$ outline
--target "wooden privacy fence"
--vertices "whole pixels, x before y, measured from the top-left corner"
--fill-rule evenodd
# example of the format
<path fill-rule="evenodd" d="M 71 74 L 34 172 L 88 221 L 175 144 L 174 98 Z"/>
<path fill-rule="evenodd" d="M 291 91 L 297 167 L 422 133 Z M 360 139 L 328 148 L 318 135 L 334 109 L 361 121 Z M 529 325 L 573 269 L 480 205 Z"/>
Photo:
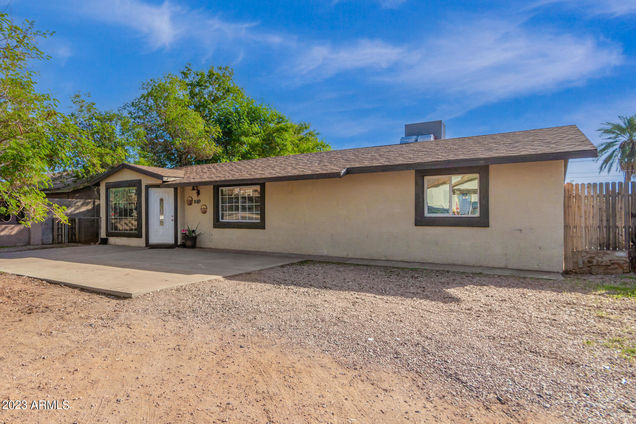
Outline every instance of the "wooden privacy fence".
<path fill-rule="evenodd" d="M 574 252 L 613 250 L 630 250 L 630 241 L 635 232 L 635 223 L 632 219 L 632 211 L 636 212 L 636 182 L 632 182 L 628 187 L 621 182 L 617 183 L 611 183 L 565 184 L 564 211 L 565 236 L 564 241 L 566 270 L 571 269 Z"/>

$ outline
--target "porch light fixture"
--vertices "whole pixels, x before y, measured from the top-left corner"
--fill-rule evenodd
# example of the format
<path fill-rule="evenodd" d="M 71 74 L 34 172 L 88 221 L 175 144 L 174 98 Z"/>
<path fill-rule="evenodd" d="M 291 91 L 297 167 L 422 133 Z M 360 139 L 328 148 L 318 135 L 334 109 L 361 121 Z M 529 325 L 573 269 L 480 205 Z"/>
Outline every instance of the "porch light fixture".
<path fill-rule="evenodd" d="M 192 186 L 192 191 L 196 191 L 197 197 L 201 196 L 200 195 L 200 188 L 199 190 L 198 186 Z"/>

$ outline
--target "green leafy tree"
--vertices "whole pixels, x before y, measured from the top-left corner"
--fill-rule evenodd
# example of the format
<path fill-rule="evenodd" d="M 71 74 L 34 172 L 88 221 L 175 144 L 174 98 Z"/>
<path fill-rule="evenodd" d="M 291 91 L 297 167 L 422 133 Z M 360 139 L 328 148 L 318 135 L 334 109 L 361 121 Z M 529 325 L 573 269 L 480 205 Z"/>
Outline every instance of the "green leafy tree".
<path fill-rule="evenodd" d="M 223 162 L 293 154 L 329 150 L 329 146 L 318 138 L 318 134 L 310 129 L 310 125 L 306 123 L 294 123 L 281 113 L 269 107 L 259 104 L 253 99 L 244 97 L 221 109 L 215 120 L 221 129 L 221 136 L 216 140 L 220 151 L 206 162 Z"/>
<path fill-rule="evenodd" d="M 170 74 L 159 80 L 151 80 L 143 85 L 144 94 L 125 107 L 134 122 L 145 130 L 145 142 L 141 153 L 152 165 L 173 167 L 201 163 L 222 162 L 327 150 L 331 148 L 323 142 L 307 123 L 294 123 L 281 113 L 270 107 L 259 103 L 245 94 L 244 90 L 233 81 L 233 70 L 228 67 L 212 67 L 206 71 L 197 71 L 188 66 L 178 76 Z"/>
<path fill-rule="evenodd" d="M 74 169 L 80 175 L 89 175 L 99 171 L 91 161 L 93 150 L 90 140 L 85 138 L 69 117 L 57 111 L 57 101 L 49 95 L 36 91 L 36 75 L 30 67 L 31 63 L 49 59 L 37 46 L 37 40 L 51 34 L 34 29 L 34 23 L 29 21 L 19 24 L 14 23 L 7 14 L 0 13 L 0 212 L 4 215 L 14 214 L 20 217 L 20 221 L 25 225 L 41 221 L 51 214 L 65 221 L 64 209 L 49 202 L 42 191 L 50 185 L 50 171 Z"/>
<path fill-rule="evenodd" d="M 139 153 L 142 160 L 154 166 L 173 167 L 195 163 L 198 160 L 210 157 L 216 152 L 217 148 L 214 139 L 220 132 L 218 126 L 205 120 L 193 107 L 186 82 L 173 74 L 169 74 L 160 79 L 152 79 L 142 85 L 143 94 L 124 107 L 134 124 L 143 130 L 143 141 L 140 146 Z"/>
<path fill-rule="evenodd" d="M 223 162 L 328 150 L 330 146 L 321 140 L 316 132 L 311 129 L 308 123 L 294 123 L 277 110 L 257 102 L 245 94 L 244 90 L 233 81 L 233 69 L 226 67 L 212 67 L 205 71 L 197 71 L 186 65 L 180 76 L 186 81 L 194 107 L 206 121 L 213 123 L 219 127 L 221 132 L 215 141 L 219 148 L 213 156 L 202 161 L 207 163 L 214 162 Z"/>
<path fill-rule="evenodd" d="M 624 179 L 626 186 L 630 182 L 636 169 L 636 115 L 628 117 L 619 116 L 620 123 L 607 122 L 598 130 L 602 136 L 606 141 L 600 145 L 599 151 L 600 171 L 621 170 L 624 174 Z"/>
<path fill-rule="evenodd" d="M 144 133 L 141 128 L 133 124 L 131 119 L 127 115 L 113 111 L 102 111 L 98 109 L 95 103 L 89 100 L 90 95 L 83 97 L 78 93 L 71 98 L 74 108 L 73 112 L 69 114 L 70 119 L 86 139 L 90 140 L 93 145 L 92 156 L 88 159 L 92 167 L 96 169 L 106 169 L 124 162 L 136 163 L 142 161 L 139 157 L 139 147 L 142 142 Z M 76 163 L 74 167 L 79 168 L 87 167 L 82 163 Z"/>

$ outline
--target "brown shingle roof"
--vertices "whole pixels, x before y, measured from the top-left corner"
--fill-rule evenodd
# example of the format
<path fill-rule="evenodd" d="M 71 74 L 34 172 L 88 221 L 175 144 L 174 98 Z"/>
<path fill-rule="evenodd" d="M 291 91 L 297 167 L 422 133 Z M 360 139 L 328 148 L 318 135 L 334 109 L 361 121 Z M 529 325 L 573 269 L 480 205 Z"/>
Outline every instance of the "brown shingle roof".
<path fill-rule="evenodd" d="M 228 183 L 254 181 L 267 181 L 338 177 L 348 173 L 375 172 L 396 170 L 464 166 L 487 164 L 596 157 L 596 148 L 575 125 L 559 127 L 421 142 L 300 154 L 288 156 L 264 158 L 234 162 L 199 165 L 180 168 L 186 175 L 165 185 L 177 185 L 211 183 Z"/>
<path fill-rule="evenodd" d="M 77 176 L 72 172 L 65 171 L 63 172 L 58 172 L 49 174 L 50 180 L 51 178 L 50 186 L 43 190 L 44 192 L 49 194 L 58 193 L 66 193 L 81 189 L 89 186 L 95 184 L 94 177 L 87 177 L 81 178 Z"/>
<path fill-rule="evenodd" d="M 156 167 L 133 164 L 123 163 L 111 169 L 96 177 L 93 182 L 97 182 L 123 169 L 128 169 L 147 175 L 165 182 L 183 178 L 185 174 L 184 170 L 180 169 L 176 169 Z"/>
<path fill-rule="evenodd" d="M 154 174 L 159 177 L 166 179 L 175 178 L 184 178 L 184 171 L 181 169 L 176 169 L 147 166 L 143 165 L 129 164 L 130 169 L 144 171 L 149 174 Z"/>

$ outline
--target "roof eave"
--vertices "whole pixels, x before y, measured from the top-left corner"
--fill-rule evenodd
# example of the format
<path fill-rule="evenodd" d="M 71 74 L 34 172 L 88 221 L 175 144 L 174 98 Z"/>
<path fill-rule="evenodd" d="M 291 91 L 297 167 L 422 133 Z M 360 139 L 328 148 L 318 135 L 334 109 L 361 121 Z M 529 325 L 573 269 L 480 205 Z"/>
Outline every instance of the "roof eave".
<path fill-rule="evenodd" d="M 43 193 L 48 195 L 51 194 L 67 194 L 78 190 L 82 190 L 86 188 L 94 186 L 91 184 L 87 185 L 75 187 L 68 189 L 58 189 L 48 190 L 46 189 L 42 190 Z"/>
<path fill-rule="evenodd" d="M 92 181 L 92 185 L 118 172 L 123 169 L 128 169 L 141 174 L 146 175 L 159 180 L 163 182 L 166 181 L 172 181 L 183 177 L 168 177 L 136 166 L 131 164 L 123 163 L 101 174 Z"/>
<path fill-rule="evenodd" d="M 597 157 L 597 149 L 585 149 L 585 150 L 562 152 L 555 152 L 535 154 L 502 156 L 498 157 L 448 160 L 418 163 L 397 164 L 359 167 L 348 167 L 348 174 L 376 172 L 384 172 L 406 170 L 427 169 L 448 168 L 453 167 L 476 166 L 513 163 L 551 161 L 552 160 L 563 160 L 587 158 L 593 158 Z"/>
<path fill-rule="evenodd" d="M 338 172 L 307 174 L 272 177 L 250 178 L 218 180 L 199 180 L 177 181 L 163 183 L 161 187 L 197 186 L 195 185 L 218 185 L 241 184 L 252 184 L 269 182 L 302 180 L 315 179 L 319 179 L 340 178 L 346 174 L 343 170 Z"/>
<path fill-rule="evenodd" d="M 358 167 L 348 167 L 338 172 L 307 174 L 270 177 L 215 180 L 208 179 L 181 181 L 170 181 L 161 185 L 165 187 L 177 187 L 182 186 L 205 185 L 247 184 L 255 183 L 317 179 L 340 178 L 348 174 L 397 171 L 423 169 L 430 169 L 469 166 L 475 166 L 514 163 L 591 158 L 597 157 L 597 149 L 587 149 L 576 151 L 558 152 L 485 158 L 437 161 L 433 162 L 396 164 Z"/>

